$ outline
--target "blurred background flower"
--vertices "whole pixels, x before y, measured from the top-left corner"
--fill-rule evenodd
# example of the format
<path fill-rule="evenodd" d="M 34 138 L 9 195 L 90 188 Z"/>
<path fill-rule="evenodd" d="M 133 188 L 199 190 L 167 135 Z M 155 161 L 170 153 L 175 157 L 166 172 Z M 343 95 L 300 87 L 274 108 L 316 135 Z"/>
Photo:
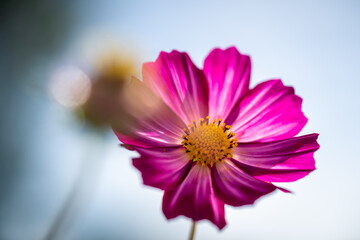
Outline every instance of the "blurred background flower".
<path fill-rule="evenodd" d="M 254 66 L 252 73 L 252 87 L 269 76 L 282 78 L 285 84 L 296 86 L 297 93 L 304 98 L 303 110 L 311 119 L 301 134 L 319 131 L 321 150 L 315 155 L 318 169 L 304 181 L 283 185 L 296 190 L 296 196 L 275 193 L 270 197 L 257 203 L 255 208 L 247 207 L 237 210 L 226 208 L 229 227 L 220 233 L 209 224 L 198 223 L 197 239 L 356 239 L 360 237 L 360 231 L 356 224 L 360 221 L 360 186 L 357 176 L 360 165 L 356 152 L 360 130 L 359 81 L 360 71 L 358 67 L 360 32 L 360 3 L 353 1 L 271 1 L 244 2 L 240 1 L 186 1 L 175 3 L 167 1 L 120 1 L 78 0 L 74 1 L 35 0 L 31 1 L 2 1 L 0 9 L 0 70 L 1 74 L 0 103 L 1 110 L 0 193 L 0 239 L 41 239 L 46 235 L 78 177 L 85 158 L 103 161 L 97 175 L 86 185 L 90 187 L 88 198 L 81 202 L 81 210 L 65 228 L 63 239 L 143 239 L 151 236 L 156 239 L 183 239 L 187 237 L 190 223 L 182 217 L 168 223 L 161 213 L 161 192 L 154 189 L 143 187 L 139 173 L 132 168 L 129 159 L 135 155 L 119 147 L 116 137 L 104 126 L 96 130 L 78 116 L 85 116 L 85 109 L 74 115 L 75 108 L 63 105 L 80 106 L 92 97 L 87 88 L 92 85 L 102 65 L 95 62 L 101 54 L 99 50 L 119 46 L 121 50 L 135 50 L 135 77 L 140 78 L 138 63 L 155 59 L 159 52 L 175 49 L 189 52 L 197 65 L 201 67 L 203 58 L 215 45 L 223 48 L 234 45 L 251 55 Z M 51 92 L 51 83 L 58 74 L 70 74 L 79 80 L 75 92 L 81 90 L 77 98 L 62 98 L 69 92 L 58 93 L 57 97 L 67 100 L 60 105 Z M 98 118 L 95 122 L 109 121 Z"/>
<path fill-rule="evenodd" d="M 122 129 L 121 123 L 127 119 L 124 112 L 126 104 L 122 98 L 124 88 L 127 83 L 135 72 L 135 63 L 133 63 L 130 56 L 123 56 L 120 50 L 108 49 L 109 52 L 105 53 L 105 55 L 99 56 L 100 61 L 99 66 L 93 77 L 92 87 L 88 98 L 78 110 L 80 116 L 91 123 L 100 127 L 105 125 L 110 126 L 117 126 Z"/>
<path fill-rule="evenodd" d="M 61 105 L 68 108 L 74 113 L 80 123 L 83 123 L 87 130 L 82 134 L 95 140 L 97 152 L 90 155 L 86 154 L 95 146 L 92 146 L 93 141 L 85 140 L 89 145 L 83 148 L 84 156 L 78 174 L 61 206 L 48 229 L 45 239 L 63 239 L 64 235 L 67 231 L 65 226 L 71 224 L 77 214 L 81 214 L 82 206 L 85 200 L 91 198 L 93 193 L 90 186 L 96 183 L 97 177 L 100 173 L 105 161 L 102 156 L 101 148 L 106 142 L 104 135 L 109 129 L 113 128 L 124 133 L 130 124 L 137 124 L 127 110 L 127 99 L 124 93 L 128 91 L 129 82 L 131 77 L 135 72 L 135 64 L 130 55 L 126 56 L 118 47 L 114 49 L 107 49 L 106 53 L 96 56 L 99 62 L 98 67 L 94 69 L 89 77 L 77 67 L 71 66 L 61 68 L 56 70 L 50 80 L 49 87 L 52 98 Z M 138 94 L 133 92 L 133 95 Z"/>

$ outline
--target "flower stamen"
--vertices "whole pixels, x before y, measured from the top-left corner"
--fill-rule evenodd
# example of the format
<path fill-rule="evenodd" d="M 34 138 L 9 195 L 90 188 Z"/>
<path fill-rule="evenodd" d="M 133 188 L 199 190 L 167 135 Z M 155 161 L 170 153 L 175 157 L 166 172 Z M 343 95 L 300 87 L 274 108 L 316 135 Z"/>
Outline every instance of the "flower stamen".
<path fill-rule="evenodd" d="M 209 121 L 210 117 L 207 115 L 206 120 L 202 117 L 199 122 L 194 121 L 188 126 L 184 130 L 184 134 L 182 144 L 185 149 L 183 150 L 189 155 L 191 160 L 200 164 L 205 165 L 209 165 L 212 167 L 214 163 L 222 161 L 225 158 L 232 158 L 232 148 L 237 146 L 237 139 L 232 137 L 236 135 L 228 129 L 232 127 L 223 123 L 221 118 L 215 119 L 211 122 Z"/>

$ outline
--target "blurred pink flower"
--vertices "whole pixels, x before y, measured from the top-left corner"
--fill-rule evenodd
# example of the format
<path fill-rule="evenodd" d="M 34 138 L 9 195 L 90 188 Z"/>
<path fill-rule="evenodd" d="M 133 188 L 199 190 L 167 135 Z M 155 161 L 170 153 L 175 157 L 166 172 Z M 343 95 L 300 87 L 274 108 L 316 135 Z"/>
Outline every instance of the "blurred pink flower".
<path fill-rule="evenodd" d="M 319 147 L 317 141 L 318 133 L 295 137 L 305 125 L 307 120 L 301 110 L 302 99 L 295 94 L 293 88 L 284 86 L 280 79 L 270 80 L 262 83 L 249 90 L 251 64 L 249 56 L 240 54 L 236 48 L 232 47 L 225 50 L 215 49 L 205 59 L 203 71 L 197 68 L 186 53 L 175 51 L 169 53 L 161 52 L 157 61 L 143 64 L 143 82 L 133 79 L 135 85 L 148 92 L 147 99 L 132 101 L 134 111 L 133 115 L 138 116 L 136 125 L 130 126 L 126 134 L 114 130 L 120 140 L 128 149 L 137 151 L 141 156 L 132 160 L 134 166 L 141 171 L 144 184 L 164 190 L 162 210 L 168 219 L 183 215 L 196 221 L 204 219 L 208 219 L 221 229 L 226 225 L 224 209 L 224 204 L 235 206 L 253 204 L 256 199 L 277 189 L 288 191 L 271 184 L 275 182 L 292 182 L 304 177 L 315 169 L 313 154 Z M 147 111 L 152 102 L 156 102 L 156 111 Z"/>

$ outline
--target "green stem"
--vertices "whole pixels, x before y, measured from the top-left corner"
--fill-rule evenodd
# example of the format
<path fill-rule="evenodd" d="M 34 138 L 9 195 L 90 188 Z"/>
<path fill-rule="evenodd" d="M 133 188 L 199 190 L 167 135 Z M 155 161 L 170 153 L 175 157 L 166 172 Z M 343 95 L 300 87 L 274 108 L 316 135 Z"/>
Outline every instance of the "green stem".
<path fill-rule="evenodd" d="M 196 221 L 193 221 L 192 224 L 191 232 L 190 235 L 189 240 L 194 240 L 194 236 L 196 227 Z"/>

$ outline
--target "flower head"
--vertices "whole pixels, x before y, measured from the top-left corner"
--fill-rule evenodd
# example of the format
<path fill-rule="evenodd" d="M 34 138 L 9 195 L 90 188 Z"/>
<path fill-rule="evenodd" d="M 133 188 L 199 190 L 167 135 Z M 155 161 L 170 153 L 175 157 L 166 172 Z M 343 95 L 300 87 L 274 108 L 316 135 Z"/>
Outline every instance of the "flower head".
<path fill-rule="evenodd" d="M 134 72 L 135 64 L 131 58 L 122 54 L 121 51 L 113 51 L 111 52 L 106 52 L 98 57 L 102 61 L 99 61 L 96 71 L 95 70 L 91 77 L 92 81 L 92 86 L 90 95 L 87 101 L 79 109 L 82 117 L 94 126 L 102 127 L 111 125 L 115 128 L 118 129 L 122 128 L 122 123 L 127 120 L 127 117 L 123 105 L 123 95 L 124 88 Z"/>
<path fill-rule="evenodd" d="M 268 80 L 249 90 L 251 62 L 248 56 L 240 54 L 235 47 L 223 50 L 215 48 L 205 59 L 203 70 L 197 68 L 186 53 L 175 51 L 169 53 L 161 52 L 157 61 L 143 64 L 143 83 L 133 78 L 133 85 L 141 88 L 143 98 L 134 100 L 128 99 L 136 125 L 130 125 L 126 133 L 114 131 L 128 149 L 135 150 L 141 155 L 133 160 L 134 166 L 141 171 L 144 184 L 164 190 L 163 205 L 162 209 L 168 219 L 183 215 L 194 220 L 208 219 L 220 229 L 226 225 L 224 209 L 224 204 L 239 206 L 251 204 L 260 197 L 278 189 L 288 191 L 274 185 L 273 182 L 288 182 L 295 181 L 305 176 L 315 169 L 313 154 L 319 147 L 316 134 L 295 137 L 305 125 L 307 120 L 301 110 L 301 98 L 295 95 L 293 88 L 284 86 L 280 80 Z"/>

